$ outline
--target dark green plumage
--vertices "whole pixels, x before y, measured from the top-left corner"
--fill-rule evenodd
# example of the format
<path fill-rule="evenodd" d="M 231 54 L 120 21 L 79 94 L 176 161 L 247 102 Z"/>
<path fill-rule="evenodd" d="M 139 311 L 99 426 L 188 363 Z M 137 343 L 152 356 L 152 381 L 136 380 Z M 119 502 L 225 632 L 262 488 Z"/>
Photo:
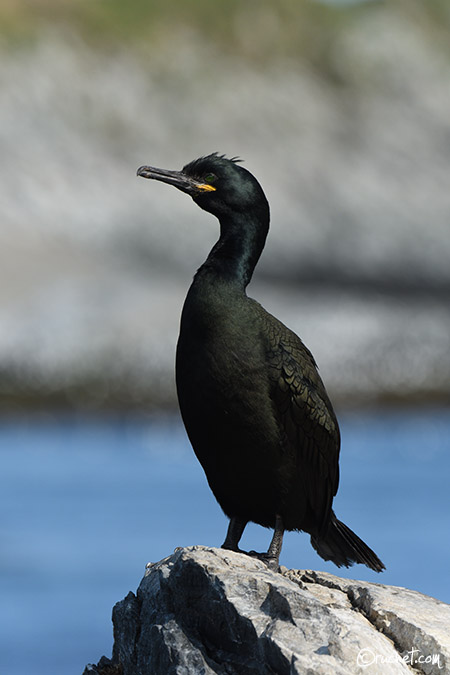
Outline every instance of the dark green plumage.
<path fill-rule="evenodd" d="M 234 160 L 213 154 L 190 163 L 179 173 L 143 166 L 138 171 L 139 175 L 169 183 L 191 195 L 199 206 L 217 216 L 220 223 L 220 237 L 194 278 L 183 308 L 176 360 L 177 391 L 183 420 L 194 450 L 205 471 L 211 490 L 231 522 L 223 547 L 239 550 L 238 543 L 247 522 L 251 521 L 276 530 L 267 554 L 259 554 L 273 567 L 277 567 L 284 530 L 303 530 L 311 534 L 311 542 L 321 556 L 340 566 L 360 562 L 380 572 L 384 567 L 374 552 L 333 515 L 332 502 L 338 488 L 340 436 L 336 417 L 311 353 L 295 334 L 246 295 L 246 289 L 264 246 L 269 227 L 269 206 L 261 187 L 254 177 Z"/>

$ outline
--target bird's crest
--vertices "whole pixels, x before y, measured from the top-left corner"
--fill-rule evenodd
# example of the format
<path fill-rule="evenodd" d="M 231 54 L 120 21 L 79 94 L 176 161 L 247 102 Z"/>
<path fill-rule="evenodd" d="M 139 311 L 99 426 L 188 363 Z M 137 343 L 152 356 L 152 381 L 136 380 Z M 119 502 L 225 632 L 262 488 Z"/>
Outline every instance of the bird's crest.
<path fill-rule="evenodd" d="M 224 154 L 219 154 L 218 152 L 214 152 L 210 154 L 199 158 L 192 161 L 183 167 L 183 171 L 188 171 L 195 172 L 197 168 L 201 167 L 209 162 L 213 163 L 214 162 L 220 161 L 238 163 L 243 161 L 240 157 L 236 156 L 229 158 Z"/>

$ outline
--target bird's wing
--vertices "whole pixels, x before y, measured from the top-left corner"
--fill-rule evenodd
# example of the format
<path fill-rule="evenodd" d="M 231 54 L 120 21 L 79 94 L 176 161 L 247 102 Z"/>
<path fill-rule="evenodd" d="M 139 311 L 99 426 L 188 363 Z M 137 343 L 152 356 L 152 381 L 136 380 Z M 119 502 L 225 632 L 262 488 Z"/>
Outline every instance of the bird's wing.
<path fill-rule="evenodd" d="M 305 492 L 310 506 L 316 516 L 319 529 L 326 524 L 333 497 L 337 491 L 339 479 L 339 467 L 340 433 L 336 417 L 311 353 L 297 336 L 279 321 L 263 310 L 263 329 L 267 342 L 267 358 L 271 392 L 275 413 L 280 423 L 283 441 L 286 451 L 294 456 L 298 477 Z"/>

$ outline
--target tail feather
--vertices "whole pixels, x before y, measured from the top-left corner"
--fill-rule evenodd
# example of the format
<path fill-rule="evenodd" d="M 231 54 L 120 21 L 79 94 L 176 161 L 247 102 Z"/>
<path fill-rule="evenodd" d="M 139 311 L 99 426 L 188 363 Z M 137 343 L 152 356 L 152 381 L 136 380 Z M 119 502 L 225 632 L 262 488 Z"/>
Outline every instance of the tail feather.
<path fill-rule="evenodd" d="M 380 572 L 384 570 L 385 566 L 375 553 L 349 528 L 342 522 L 337 519 L 333 512 L 328 527 L 324 534 L 316 537 L 311 534 L 311 543 L 314 548 L 321 557 L 326 560 L 330 560 L 339 567 L 343 566 L 348 567 L 356 563 L 362 563 L 376 572 Z"/>

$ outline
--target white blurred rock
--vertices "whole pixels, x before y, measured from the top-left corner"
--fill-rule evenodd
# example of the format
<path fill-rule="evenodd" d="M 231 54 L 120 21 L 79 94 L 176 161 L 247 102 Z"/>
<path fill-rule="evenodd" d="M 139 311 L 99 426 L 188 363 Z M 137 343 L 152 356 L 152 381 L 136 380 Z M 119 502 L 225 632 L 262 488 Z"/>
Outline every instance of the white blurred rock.
<path fill-rule="evenodd" d="M 42 39 L 24 49 L 2 49 L 0 64 L 0 144 L 4 161 L 0 170 L 0 335 L 1 391 L 58 392 L 83 386 L 105 400 L 123 387 L 125 399 L 157 403 L 174 401 L 173 370 L 174 350 L 181 303 L 193 274 L 219 234 L 216 221 L 176 190 L 136 178 L 136 168 L 144 162 L 176 169 L 195 157 L 215 150 L 242 156 L 263 185 L 271 205 L 272 229 L 250 293 L 299 334 L 315 355 L 332 395 L 356 402 L 384 396 L 448 396 L 450 389 L 450 221 L 449 86 L 450 66 L 437 47 L 425 39 L 418 27 L 381 10 L 368 12 L 339 35 L 334 64 L 346 86 L 338 86 L 303 64 L 275 61 L 265 71 L 217 53 L 214 45 L 185 40 L 144 64 L 128 53 L 95 53 L 78 38 L 44 31 Z"/>

